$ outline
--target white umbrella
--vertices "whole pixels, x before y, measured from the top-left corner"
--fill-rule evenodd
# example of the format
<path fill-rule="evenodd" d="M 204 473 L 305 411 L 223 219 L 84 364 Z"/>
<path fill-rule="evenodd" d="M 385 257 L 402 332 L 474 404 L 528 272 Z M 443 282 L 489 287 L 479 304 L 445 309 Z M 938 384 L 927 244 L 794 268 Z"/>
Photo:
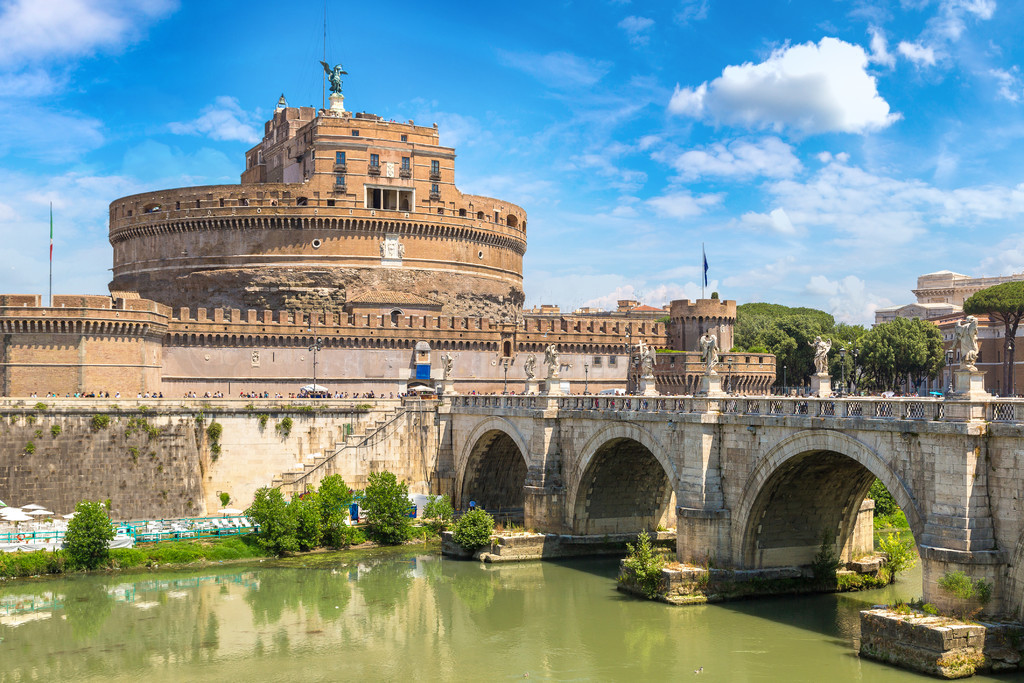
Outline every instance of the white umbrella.
<path fill-rule="evenodd" d="M 70 519 L 74 518 L 77 513 L 74 512 L 61 516 L 65 519 Z"/>
<path fill-rule="evenodd" d="M 22 506 L 22 509 L 27 510 L 40 510 L 45 509 L 44 506 L 36 504 L 32 504 L 28 505 Z"/>
<path fill-rule="evenodd" d="M 11 513 L 2 515 L 3 519 L 7 521 L 15 522 L 32 521 L 33 518 L 20 510 L 15 509 Z"/>
<path fill-rule="evenodd" d="M 313 384 L 309 384 L 302 387 L 301 388 L 302 391 L 311 392 L 323 392 L 327 391 L 327 388 L 319 385 Z"/>
<path fill-rule="evenodd" d="M 28 514 L 34 516 L 52 516 L 56 514 L 51 511 L 43 509 L 39 509 L 37 510 L 33 510 L 27 513 Z"/>
<path fill-rule="evenodd" d="M 228 515 L 234 515 L 243 514 L 242 510 L 231 508 L 222 508 L 217 511 L 218 513 Z"/>

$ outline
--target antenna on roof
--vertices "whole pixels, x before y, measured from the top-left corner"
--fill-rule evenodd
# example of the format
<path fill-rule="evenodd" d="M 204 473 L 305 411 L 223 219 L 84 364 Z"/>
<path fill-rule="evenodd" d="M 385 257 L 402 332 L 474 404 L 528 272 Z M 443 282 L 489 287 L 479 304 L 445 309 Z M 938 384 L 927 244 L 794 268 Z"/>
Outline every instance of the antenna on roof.
<path fill-rule="evenodd" d="M 327 0 L 324 0 L 323 23 L 323 61 L 326 62 L 326 44 L 327 22 Z M 322 78 L 322 110 L 326 108 L 326 71 Z"/>

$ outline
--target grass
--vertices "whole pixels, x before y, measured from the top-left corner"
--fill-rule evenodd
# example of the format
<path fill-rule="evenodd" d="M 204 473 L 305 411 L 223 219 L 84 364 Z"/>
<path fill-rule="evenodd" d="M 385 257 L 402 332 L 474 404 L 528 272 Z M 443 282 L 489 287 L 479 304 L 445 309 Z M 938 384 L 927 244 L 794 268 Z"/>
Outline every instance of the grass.
<path fill-rule="evenodd" d="M 185 540 L 170 542 L 139 544 L 133 549 L 110 549 L 107 569 L 116 570 L 171 564 L 186 564 L 202 561 L 216 562 L 221 561 L 268 557 L 251 536 L 235 536 L 224 538 Z M 26 553 L 0 553 L 0 578 L 13 578 L 67 573 L 71 572 L 64 552 L 35 551 Z"/>

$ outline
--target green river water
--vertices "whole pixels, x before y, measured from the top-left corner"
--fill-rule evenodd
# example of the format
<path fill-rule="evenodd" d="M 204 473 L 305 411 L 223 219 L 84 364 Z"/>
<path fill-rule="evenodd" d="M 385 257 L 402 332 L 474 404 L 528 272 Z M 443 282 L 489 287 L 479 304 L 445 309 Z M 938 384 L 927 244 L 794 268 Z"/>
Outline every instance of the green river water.
<path fill-rule="evenodd" d="M 875 603 L 920 594 L 920 573 L 912 571 L 889 589 L 856 594 L 775 598 L 704 606 L 676 607 L 634 599 L 615 590 L 616 559 L 597 559 L 493 565 L 451 560 L 413 549 L 341 553 L 177 572 L 163 571 L 0 583 L 0 681 L 177 681 L 492 680 L 649 681 L 694 679 L 704 681 L 926 681 L 931 679 L 857 657 L 858 610 Z"/>

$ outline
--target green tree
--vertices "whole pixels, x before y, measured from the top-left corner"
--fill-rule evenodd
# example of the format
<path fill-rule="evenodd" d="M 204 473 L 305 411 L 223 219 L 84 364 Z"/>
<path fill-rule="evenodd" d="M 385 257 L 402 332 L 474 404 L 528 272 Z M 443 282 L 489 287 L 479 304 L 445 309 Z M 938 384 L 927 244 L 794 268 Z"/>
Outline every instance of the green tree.
<path fill-rule="evenodd" d="M 69 523 L 64 539 L 64 547 L 72 566 L 84 569 L 95 569 L 103 565 L 109 557 L 108 545 L 115 535 L 107 510 L 101 502 L 81 501 L 76 505 L 75 515 Z"/>
<path fill-rule="evenodd" d="M 370 536 L 373 540 L 381 544 L 394 545 L 401 544 L 410 537 L 411 525 L 408 515 L 410 507 L 407 484 L 399 482 L 393 473 L 385 471 L 369 474 L 368 484 L 364 492 L 362 507 L 365 513 Z"/>
<path fill-rule="evenodd" d="M 471 552 L 490 543 L 490 538 L 494 525 L 494 518 L 482 508 L 475 508 L 462 515 L 453 527 L 453 540 L 464 549 Z"/>
<path fill-rule="evenodd" d="M 987 314 L 994 320 L 1001 322 L 1004 326 L 1003 341 L 1003 366 L 1001 387 L 1003 395 L 1009 395 L 1013 393 L 1014 342 L 1018 326 L 1024 314 L 1024 281 L 1015 281 L 1001 284 L 988 288 L 976 293 L 967 299 L 964 304 L 964 312 L 968 314 Z"/>
<path fill-rule="evenodd" d="M 454 509 L 447 495 L 436 496 L 431 496 L 423 509 L 422 518 L 426 520 L 427 526 L 436 533 L 439 533 L 447 528 L 454 516 Z"/>
<path fill-rule="evenodd" d="M 294 514 L 294 509 L 289 509 L 279 489 L 264 487 L 256 491 L 252 505 L 245 511 L 245 515 L 259 528 L 254 534 L 259 545 L 266 550 L 276 555 L 297 550 L 298 542 L 296 535 L 298 524 Z"/>
<path fill-rule="evenodd" d="M 318 491 L 324 543 L 332 547 L 339 548 L 350 544 L 355 538 L 352 533 L 352 528 L 345 523 L 349 517 L 349 509 L 353 499 L 353 492 L 346 484 L 340 475 L 329 475 L 322 480 Z"/>
<path fill-rule="evenodd" d="M 934 378 L 944 365 L 944 347 L 941 333 L 933 323 L 916 319 L 897 318 L 889 322 L 879 324 L 863 336 L 859 361 L 864 369 L 866 382 L 876 389 L 896 390 L 905 379 L 915 385 L 927 378 Z"/>
<path fill-rule="evenodd" d="M 296 539 L 299 550 L 305 552 L 320 547 L 323 534 L 319 494 L 314 491 L 301 496 L 294 497 L 288 505 L 289 511 L 294 517 L 296 521 Z"/>
<path fill-rule="evenodd" d="M 776 304 L 752 303 L 738 306 L 734 338 L 735 348 L 755 352 L 766 352 L 776 355 L 777 379 L 776 384 L 781 386 L 784 381 L 791 385 L 806 382 L 814 371 L 812 341 L 815 336 L 834 337 L 835 320 L 831 315 L 823 311 L 804 307 L 792 308 Z"/>
<path fill-rule="evenodd" d="M 638 534 L 636 546 L 626 543 L 628 554 L 623 563 L 624 567 L 632 573 L 637 587 L 650 599 L 655 598 L 661 590 L 662 582 L 662 570 L 665 564 L 663 556 L 656 553 L 647 530 Z"/>

